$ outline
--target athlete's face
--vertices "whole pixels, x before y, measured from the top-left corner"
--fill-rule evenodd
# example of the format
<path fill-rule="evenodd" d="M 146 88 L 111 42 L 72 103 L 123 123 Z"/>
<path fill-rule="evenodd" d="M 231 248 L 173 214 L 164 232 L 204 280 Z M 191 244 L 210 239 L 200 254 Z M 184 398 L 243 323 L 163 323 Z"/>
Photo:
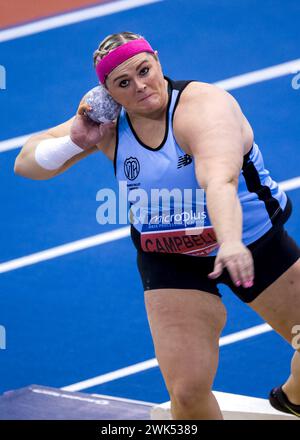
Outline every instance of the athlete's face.
<path fill-rule="evenodd" d="M 167 96 L 166 85 L 159 60 L 150 54 L 145 52 L 137 55 L 129 59 L 113 70 L 106 80 L 106 86 L 113 99 L 122 105 L 128 113 L 144 115 L 157 112 L 166 106 Z"/>

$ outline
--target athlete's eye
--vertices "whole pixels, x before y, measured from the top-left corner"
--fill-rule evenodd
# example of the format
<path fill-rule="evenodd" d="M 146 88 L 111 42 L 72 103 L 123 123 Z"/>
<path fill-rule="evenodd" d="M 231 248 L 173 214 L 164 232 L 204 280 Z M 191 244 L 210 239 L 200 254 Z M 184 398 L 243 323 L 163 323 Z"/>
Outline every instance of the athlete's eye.
<path fill-rule="evenodd" d="M 119 87 L 124 88 L 128 87 L 129 83 L 129 80 L 125 79 L 121 81 L 120 80 Z M 150 69 L 149 67 L 145 67 L 141 69 L 139 73 L 140 73 L 141 76 L 146 76 L 148 73 Z"/>
<path fill-rule="evenodd" d="M 140 73 L 144 72 L 143 75 L 146 75 L 149 71 L 150 70 L 149 67 L 144 67 L 140 72 Z"/>
<path fill-rule="evenodd" d="M 122 80 L 119 84 L 120 87 L 124 88 L 128 86 L 129 82 L 129 80 Z"/>

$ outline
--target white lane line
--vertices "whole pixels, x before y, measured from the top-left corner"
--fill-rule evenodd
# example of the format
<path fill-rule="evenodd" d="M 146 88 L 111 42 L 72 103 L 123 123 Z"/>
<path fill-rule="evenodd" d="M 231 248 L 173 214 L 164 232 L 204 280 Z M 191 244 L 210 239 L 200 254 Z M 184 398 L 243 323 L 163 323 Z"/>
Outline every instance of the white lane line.
<path fill-rule="evenodd" d="M 286 63 L 280 64 L 279 65 L 237 76 L 213 83 L 227 90 L 231 90 L 259 82 L 269 80 L 278 77 L 294 73 L 300 70 L 300 59 L 296 59 Z M 0 152 L 4 152 L 12 149 L 21 147 L 26 141 L 30 137 L 38 133 L 32 133 L 30 134 L 6 140 L 0 141 Z M 41 131 L 41 132 L 46 131 L 46 129 Z"/>
<path fill-rule="evenodd" d="M 73 384 L 60 388 L 65 391 L 79 391 L 90 388 L 115 380 L 134 374 L 145 371 L 158 366 L 157 358 L 154 358 L 147 361 L 142 362 L 108 373 L 86 380 Z M 219 343 L 220 347 L 227 345 L 253 337 L 273 330 L 268 324 L 264 323 L 238 332 L 221 337 Z"/>
<path fill-rule="evenodd" d="M 124 226 L 126 227 L 119 228 L 112 231 L 99 234 L 62 245 L 58 246 L 22 257 L 17 258 L 6 262 L 0 263 L 0 273 L 4 273 L 44 261 L 85 249 L 120 239 L 130 236 L 130 226 Z M 300 187 L 300 177 L 298 177 L 279 183 L 280 188 L 286 191 L 296 189 Z"/>
<path fill-rule="evenodd" d="M 290 74 L 294 74 L 300 71 L 300 58 L 294 60 L 273 66 L 244 74 L 237 76 L 224 80 L 216 82 L 215 85 L 216 85 L 227 90 L 230 90 L 247 86 L 260 82 L 269 80 Z"/>
<path fill-rule="evenodd" d="M 11 260 L 0 264 L 0 273 L 4 273 L 44 261 L 75 252 L 92 247 L 124 238 L 130 236 L 130 227 L 126 226 L 115 230 L 103 233 L 55 247 L 23 257 Z"/>
<path fill-rule="evenodd" d="M 158 366 L 156 358 L 154 358 L 147 361 L 141 362 L 128 367 L 122 368 L 112 372 L 95 377 L 91 379 L 86 380 L 70 385 L 60 388 L 65 391 L 78 391 L 96 386 L 105 383 L 135 374 L 140 372 L 145 371 Z"/>
<path fill-rule="evenodd" d="M 13 138 L 6 140 L 0 142 L 0 153 L 3 152 L 22 147 L 29 138 L 30 137 L 37 134 L 42 133 L 40 132 L 35 132 L 28 135 L 25 135 Z M 45 131 L 47 130 L 45 130 L 41 131 Z"/>
<path fill-rule="evenodd" d="M 291 179 L 290 179 L 280 182 L 279 185 L 280 189 L 284 190 L 282 191 L 287 191 L 296 189 L 300 187 L 300 177 L 296 177 Z"/>
<path fill-rule="evenodd" d="M 4 42 L 38 33 L 65 26 L 70 25 L 88 20 L 97 18 L 116 13 L 130 9 L 139 7 L 163 1 L 161 0 L 120 0 L 114 2 L 96 6 L 84 8 L 79 10 L 43 19 L 26 24 L 5 29 L 0 32 L 0 42 Z"/>
<path fill-rule="evenodd" d="M 220 338 L 220 346 L 224 346 L 227 345 L 256 336 L 273 330 L 271 326 L 269 324 L 265 323 L 264 323 L 235 333 L 224 336 Z"/>

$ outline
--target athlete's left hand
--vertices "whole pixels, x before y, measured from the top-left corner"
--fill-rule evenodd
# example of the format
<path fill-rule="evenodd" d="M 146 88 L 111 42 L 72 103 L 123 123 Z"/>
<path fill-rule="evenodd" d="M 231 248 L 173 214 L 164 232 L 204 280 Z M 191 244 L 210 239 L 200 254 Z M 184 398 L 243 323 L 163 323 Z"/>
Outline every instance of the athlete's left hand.
<path fill-rule="evenodd" d="M 252 254 L 246 246 L 240 241 L 236 241 L 234 242 L 225 242 L 221 244 L 215 260 L 214 269 L 208 276 L 209 278 L 214 279 L 220 276 L 225 268 L 227 269 L 233 282 L 238 286 L 242 286 L 248 288 L 253 286 L 254 274 L 254 266 Z"/>

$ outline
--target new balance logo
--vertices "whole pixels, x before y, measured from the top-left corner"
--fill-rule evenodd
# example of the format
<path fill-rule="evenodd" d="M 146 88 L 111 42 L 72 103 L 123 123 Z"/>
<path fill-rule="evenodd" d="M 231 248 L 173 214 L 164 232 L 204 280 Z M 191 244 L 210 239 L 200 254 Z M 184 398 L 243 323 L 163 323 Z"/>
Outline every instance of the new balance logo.
<path fill-rule="evenodd" d="M 178 162 L 177 169 L 187 165 L 191 164 L 193 159 L 191 158 L 193 157 L 187 154 L 183 155 L 185 156 L 180 156 Z"/>

